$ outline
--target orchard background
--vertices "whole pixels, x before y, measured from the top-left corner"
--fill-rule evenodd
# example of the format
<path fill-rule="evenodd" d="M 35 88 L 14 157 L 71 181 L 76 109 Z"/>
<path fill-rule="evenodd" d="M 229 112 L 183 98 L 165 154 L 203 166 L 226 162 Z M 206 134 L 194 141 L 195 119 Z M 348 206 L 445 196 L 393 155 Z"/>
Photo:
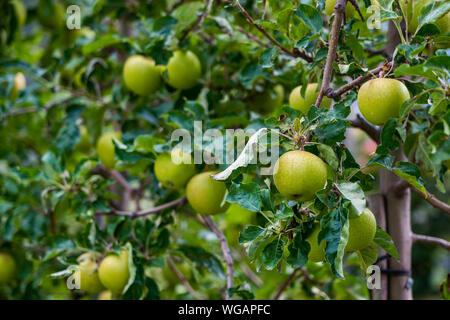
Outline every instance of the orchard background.
<path fill-rule="evenodd" d="M 449 85 L 450 1 L 407 0 L 319 1 L 132 0 L 40 1 L 1 0 L 0 13 L 0 299 L 304 299 L 449 299 L 449 245 L 450 132 Z M 203 129 L 252 129 L 258 133 L 280 131 L 280 154 L 299 149 L 317 155 L 327 165 L 326 185 L 310 199 L 293 201 L 280 194 L 271 176 L 259 175 L 262 166 L 241 161 L 220 181 L 213 182 L 208 173 L 193 189 L 201 203 L 220 197 L 216 215 L 199 214 L 193 199 L 186 200 L 185 184 L 196 173 L 226 170 L 230 164 L 199 164 L 173 169 L 167 161 L 158 175 L 155 164 L 179 143 L 169 138 L 176 128 L 194 132 L 194 120 L 202 121 Z M 380 113 L 382 101 L 399 108 L 377 127 L 360 114 L 357 102 L 359 87 L 376 78 L 397 79 L 406 86 L 410 98 L 403 101 L 384 97 L 390 86 L 368 92 L 369 109 Z M 366 205 L 374 212 L 378 227 L 369 245 L 354 252 L 346 252 L 350 222 L 365 212 Z M 324 263 L 309 261 L 310 249 L 317 244 L 306 240 L 318 225 Z M 367 289 L 367 266 L 379 265 L 381 289 Z M 192 148 L 214 159 L 211 136 L 200 144 L 192 140 Z M 123 70 L 126 60 L 141 54 L 129 75 Z M 253 141 L 261 147 L 270 147 L 274 140 L 260 140 L 258 134 Z M 174 56 L 188 57 L 171 64 Z M 70 30 L 78 21 L 81 28 Z M 298 101 L 291 96 L 295 87 Z M 78 273 L 82 281 L 72 281 Z M 69 289 L 76 282 L 81 288 Z"/>

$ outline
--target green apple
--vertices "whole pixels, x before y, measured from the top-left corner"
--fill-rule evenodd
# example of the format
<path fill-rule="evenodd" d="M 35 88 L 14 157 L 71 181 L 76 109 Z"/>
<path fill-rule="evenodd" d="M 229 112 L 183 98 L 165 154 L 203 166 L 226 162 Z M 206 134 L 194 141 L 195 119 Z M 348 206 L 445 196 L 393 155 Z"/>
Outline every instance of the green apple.
<path fill-rule="evenodd" d="M 24 90 L 26 87 L 26 79 L 23 73 L 21 72 L 19 72 L 15 74 L 15 75 L 13 83 L 13 87 L 10 96 L 11 99 L 14 100 L 19 96 L 19 91 Z"/>
<path fill-rule="evenodd" d="M 107 290 L 102 291 L 99 295 L 98 294 L 97 300 L 113 300 L 113 296 L 111 291 Z"/>
<path fill-rule="evenodd" d="M 80 284 L 80 289 L 85 292 L 89 294 L 96 294 L 103 290 L 104 288 L 100 281 L 97 270 L 97 265 L 96 260 L 94 256 L 88 253 L 82 255 L 78 258 L 79 264 L 78 269 L 75 273 L 75 276 L 79 278 Z"/>
<path fill-rule="evenodd" d="M 256 93 L 251 95 L 248 101 L 248 105 L 252 110 L 261 114 L 266 115 L 271 113 L 282 104 L 284 96 L 284 88 L 280 85 L 276 85 L 273 90 L 269 90 L 262 93 Z"/>
<path fill-rule="evenodd" d="M 64 19 L 65 11 L 66 10 L 63 4 L 60 2 L 44 0 L 40 0 L 38 7 L 38 18 L 41 25 L 49 29 L 58 31 L 64 27 L 65 23 Z"/>
<path fill-rule="evenodd" d="M 115 294 L 120 294 L 123 290 L 128 282 L 130 274 L 129 272 L 128 253 L 126 250 L 122 250 L 121 255 L 113 254 L 109 255 L 104 258 L 101 263 L 98 270 L 99 277 L 102 284 L 106 288 Z"/>
<path fill-rule="evenodd" d="M 214 180 L 210 176 L 219 173 L 211 170 L 194 176 L 188 183 L 186 189 L 186 194 L 188 201 L 191 206 L 198 214 L 209 215 L 225 212 L 229 208 L 229 203 L 222 204 L 226 193 L 225 183 Z"/>
<path fill-rule="evenodd" d="M 239 204 L 231 203 L 227 211 L 225 213 L 225 220 L 228 226 L 229 225 L 244 225 L 249 224 L 251 223 L 251 219 L 255 216 L 255 213 L 238 205 Z"/>
<path fill-rule="evenodd" d="M 388 120 L 399 116 L 401 105 L 406 101 L 410 99 L 410 95 L 408 90 L 404 84 L 398 80 L 386 78 L 377 78 L 366 82 L 361 87 L 358 92 L 357 100 L 360 111 L 364 118 L 370 123 L 374 125 L 382 125 Z"/>
<path fill-rule="evenodd" d="M 174 189 L 182 188 L 195 173 L 195 166 L 192 158 L 190 154 L 183 153 L 179 148 L 174 148 L 171 153 L 164 153 L 157 156 L 154 167 L 155 175 L 164 187 Z"/>
<path fill-rule="evenodd" d="M 123 75 L 126 86 L 132 91 L 137 94 L 142 95 L 149 95 L 155 93 L 159 88 L 161 84 L 161 77 L 160 68 L 156 66 L 154 60 L 140 55 L 133 55 L 128 58 L 125 63 L 123 70 Z"/>
<path fill-rule="evenodd" d="M 201 75 L 201 64 L 197 56 L 193 52 L 189 51 L 185 51 L 177 50 L 169 60 L 167 67 L 168 78 L 167 80 L 169 84 L 173 87 L 177 89 L 190 89 L 196 85 Z"/>
<path fill-rule="evenodd" d="M 14 277 L 16 273 L 16 263 L 13 257 L 9 254 L 4 252 L 0 252 L 0 285 L 6 284 L 11 281 Z"/>
<path fill-rule="evenodd" d="M 367 207 L 359 217 L 349 219 L 349 235 L 347 244 L 345 248 L 345 252 L 351 252 L 356 251 L 362 249 L 366 247 L 373 241 L 376 231 L 376 220 L 373 214 Z"/>
<path fill-rule="evenodd" d="M 330 17 L 334 12 L 334 8 L 336 4 L 337 0 L 326 0 L 325 5 L 325 11 Z M 353 16 L 355 12 L 355 8 L 354 7 L 351 3 L 352 2 L 348 1 L 345 10 L 345 14 L 348 19 L 349 19 Z"/>
<path fill-rule="evenodd" d="M 306 239 L 310 246 L 310 251 L 308 255 L 308 259 L 313 262 L 321 262 L 325 260 L 325 252 L 326 242 L 324 239 L 321 243 L 319 247 L 318 240 L 318 235 L 320 231 L 320 226 L 316 225 L 313 231 Z"/>
<path fill-rule="evenodd" d="M 275 185 L 280 193 L 289 200 L 293 200 L 301 202 L 313 199 L 316 192 L 324 188 L 327 180 L 327 164 L 318 157 L 310 152 L 297 150 L 284 153 L 277 161 L 275 165 L 273 177 Z"/>
<path fill-rule="evenodd" d="M 18 24 L 19 27 L 23 26 L 25 24 L 27 16 L 27 10 L 22 1 L 18 0 L 14 0 L 10 2 L 13 5 L 14 9 Z"/>
<path fill-rule="evenodd" d="M 318 83 L 311 83 L 307 85 L 304 98 L 303 96 L 302 98 L 301 91 L 302 86 L 298 86 L 291 91 L 289 98 L 289 103 L 291 107 L 300 111 L 305 115 L 307 114 L 311 106 L 314 105 L 318 96 L 319 92 Z M 322 101 L 321 106 L 329 108 L 331 104 L 331 99 L 324 97 Z"/>
<path fill-rule="evenodd" d="M 103 164 L 106 168 L 110 169 L 114 168 L 116 163 L 115 154 L 115 149 L 113 141 L 113 138 L 118 140 L 122 137 L 120 132 L 109 132 L 104 134 L 98 139 L 97 144 L 97 152 L 98 156 Z"/>

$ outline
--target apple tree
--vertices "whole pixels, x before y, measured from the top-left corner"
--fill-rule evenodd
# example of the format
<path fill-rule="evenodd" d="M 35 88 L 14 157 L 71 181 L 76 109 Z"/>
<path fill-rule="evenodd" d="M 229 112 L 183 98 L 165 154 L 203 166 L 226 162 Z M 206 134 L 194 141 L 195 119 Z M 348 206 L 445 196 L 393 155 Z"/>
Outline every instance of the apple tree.
<path fill-rule="evenodd" d="M 414 282 L 412 244 L 419 243 L 450 250 L 449 235 L 450 97 L 450 5 L 449 1 L 406 0 L 302 0 L 288 1 L 218 0 L 36 1 L 7 0 L 1 2 L 0 50 L 0 299 L 368 299 L 413 299 Z M 427 224 L 437 220 L 442 232 L 432 235 L 415 234 L 411 229 L 414 205 L 425 205 Z M 435 290 L 444 299 L 450 299 L 448 276 L 442 274 Z M 372 150 L 357 150 L 355 136 L 362 133 Z"/>

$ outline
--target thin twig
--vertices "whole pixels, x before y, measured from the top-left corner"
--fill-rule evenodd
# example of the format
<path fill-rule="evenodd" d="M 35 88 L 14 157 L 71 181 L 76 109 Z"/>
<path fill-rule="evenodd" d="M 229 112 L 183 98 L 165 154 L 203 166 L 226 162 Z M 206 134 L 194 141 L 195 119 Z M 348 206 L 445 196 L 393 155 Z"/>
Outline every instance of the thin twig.
<path fill-rule="evenodd" d="M 331 77 L 333 69 L 333 63 L 336 58 L 336 55 L 339 37 L 341 25 L 343 20 L 347 0 L 337 0 L 336 4 L 334 8 L 334 20 L 332 26 L 330 39 L 328 49 L 328 53 L 324 70 L 323 77 L 322 85 L 315 103 L 315 107 L 319 107 L 325 94 L 328 89 L 330 85 Z"/>
<path fill-rule="evenodd" d="M 312 62 L 315 60 L 314 59 L 298 49 L 299 48 L 295 48 L 292 50 L 290 50 L 286 48 L 270 35 L 267 32 L 263 27 L 254 21 L 254 20 L 249 14 L 242 6 L 239 1 L 236 1 L 236 5 L 238 8 L 246 18 L 249 23 L 251 24 L 258 30 L 269 40 L 282 51 L 287 54 L 295 58 L 301 58 L 308 62 Z M 225 1 L 231 3 L 233 2 L 230 0 Z"/>
<path fill-rule="evenodd" d="M 291 282 L 292 280 L 296 278 L 297 274 L 297 272 L 301 269 L 295 269 L 287 279 L 281 284 L 279 289 L 278 291 L 273 298 L 273 300 L 277 300 L 280 298 L 282 294 Z"/>
<path fill-rule="evenodd" d="M 169 255 L 166 260 L 169 267 L 174 273 L 181 282 L 188 292 L 194 297 L 199 300 L 205 299 L 193 289 L 189 282 L 179 270 L 176 266 L 171 257 Z"/>
<path fill-rule="evenodd" d="M 239 26 L 238 28 L 236 29 L 245 35 L 250 39 L 254 41 L 260 45 L 261 46 L 268 48 L 270 48 L 270 45 L 268 44 L 263 43 L 260 39 L 247 31 L 243 28 Z"/>
<path fill-rule="evenodd" d="M 233 260 L 231 254 L 231 252 L 225 237 L 222 231 L 216 226 L 211 217 L 207 216 L 203 216 L 203 219 L 208 226 L 216 235 L 219 239 L 224 260 L 227 266 L 227 289 L 233 288 L 234 284 L 234 279 L 233 275 L 234 273 Z M 228 300 L 228 294 L 225 294 L 225 300 Z"/>
<path fill-rule="evenodd" d="M 385 62 L 384 64 L 367 72 L 368 73 L 364 75 L 357 78 L 350 82 L 335 90 L 331 90 L 331 88 L 330 88 L 324 92 L 325 95 L 330 98 L 334 98 L 339 96 L 350 90 L 355 87 L 360 85 L 371 78 L 373 75 L 377 74 L 382 71 L 389 71 L 392 65 L 392 62 Z"/>
<path fill-rule="evenodd" d="M 429 244 L 433 244 L 441 247 L 445 249 L 450 251 L 450 242 L 447 241 L 443 239 L 435 237 L 425 235 L 413 234 L 412 236 L 413 242 L 417 242 Z"/>

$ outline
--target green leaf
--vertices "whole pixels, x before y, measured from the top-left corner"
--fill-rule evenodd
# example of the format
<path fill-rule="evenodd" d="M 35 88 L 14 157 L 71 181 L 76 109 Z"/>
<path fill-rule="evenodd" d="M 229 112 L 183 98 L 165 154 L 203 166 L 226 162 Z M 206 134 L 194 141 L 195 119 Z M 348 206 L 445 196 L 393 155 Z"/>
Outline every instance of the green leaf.
<path fill-rule="evenodd" d="M 367 246 L 367 247 L 357 251 L 358 257 L 360 264 L 361 269 L 365 272 L 369 266 L 373 265 L 377 261 L 378 255 L 378 249 L 377 245 L 373 242 L 372 243 Z"/>
<path fill-rule="evenodd" d="M 230 187 L 229 192 L 226 197 L 226 201 L 232 203 L 237 203 L 242 207 L 251 211 L 256 212 L 261 211 L 262 202 L 260 194 L 260 186 L 255 183 L 242 184 L 237 184 L 233 182 Z"/>
<path fill-rule="evenodd" d="M 319 11 L 315 8 L 311 6 L 304 4 L 300 4 L 295 11 L 295 14 L 310 28 L 313 33 L 319 33 L 321 30 L 323 26 L 323 20 L 321 15 Z"/>
<path fill-rule="evenodd" d="M 247 290 L 243 289 L 241 289 L 242 285 L 238 285 L 227 290 L 227 294 L 230 298 L 234 296 L 235 294 L 242 298 L 244 300 L 250 300 L 254 299 L 254 294 L 251 292 Z"/>
<path fill-rule="evenodd" d="M 103 48 L 107 46 L 113 45 L 118 43 L 122 43 L 125 41 L 116 35 L 105 35 L 93 41 L 92 42 L 87 44 L 82 47 L 82 51 L 83 55 L 87 55 Z"/>
<path fill-rule="evenodd" d="M 348 210 L 341 206 L 334 210 L 329 214 L 323 217 L 321 221 L 321 229 L 318 235 L 319 245 L 323 240 L 327 240 L 326 251 L 326 257 L 331 266 L 333 272 L 338 278 L 344 279 L 343 266 L 343 261 L 344 250 L 348 240 L 348 231 L 349 227 L 348 216 Z"/>
<path fill-rule="evenodd" d="M 394 151 L 398 149 L 400 145 L 399 141 L 396 139 L 397 135 L 397 119 L 389 119 L 384 125 L 381 132 L 380 138 L 381 142 L 376 151 L 379 154 L 387 154 Z"/>
<path fill-rule="evenodd" d="M 396 247 L 389 234 L 387 233 L 382 229 L 378 226 L 377 227 L 377 228 L 375 236 L 373 241 L 378 245 L 391 256 L 398 260 L 399 259 L 399 255 Z"/>
<path fill-rule="evenodd" d="M 321 157 L 336 171 L 339 165 L 339 162 L 333 149 L 333 148 L 327 145 L 323 144 L 318 144 L 317 147 L 319 150 Z"/>
<path fill-rule="evenodd" d="M 421 177 L 420 168 L 416 165 L 412 163 L 408 162 L 400 162 L 400 161 L 396 163 L 395 168 L 391 171 L 398 176 L 402 178 L 411 184 L 425 195 L 428 194 L 424 186 L 424 182 Z"/>
<path fill-rule="evenodd" d="M 221 263 L 215 256 L 204 249 L 200 247 L 196 247 L 187 245 L 182 245 L 177 250 L 181 251 L 186 257 L 199 266 L 207 268 L 211 272 L 217 276 L 223 279 L 225 278 L 224 273 L 223 267 Z"/>
<path fill-rule="evenodd" d="M 250 225 L 252 226 L 248 226 L 244 231 L 240 232 L 239 237 L 239 244 L 241 244 L 252 241 L 256 239 L 261 235 L 264 233 L 265 229 L 262 228 L 258 226 L 254 226 Z"/>
<path fill-rule="evenodd" d="M 128 241 L 125 246 L 122 249 L 126 250 L 128 253 L 128 265 L 129 275 L 130 275 L 127 283 L 122 292 L 123 293 L 125 293 L 128 289 L 134 283 L 136 276 L 136 267 L 133 261 L 133 250 L 132 246 Z"/>
<path fill-rule="evenodd" d="M 275 268 L 281 259 L 283 252 L 283 248 L 285 244 L 285 241 L 279 237 L 278 237 L 270 243 L 263 249 L 261 257 L 264 266 L 266 270 L 271 270 Z"/>
<path fill-rule="evenodd" d="M 336 183 L 336 186 L 344 198 L 345 198 L 351 202 L 352 208 L 351 212 L 357 216 L 361 215 L 366 208 L 366 200 L 365 195 L 361 188 L 359 184 L 354 182 L 343 182 L 339 183 Z"/>
<path fill-rule="evenodd" d="M 272 48 L 266 48 L 261 54 L 259 59 L 259 63 L 261 66 L 264 69 L 273 67 L 275 59 L 277 58 L 279 50 L 275 47 L 270 47 Z"/>
<path fill-rule="evenodd" d="M 288 246 L 289 255 L 286 261 L 294 268 L 298 268 L 302 267 L 306 264 L 308 260 L 308 256 L 310 249 L 310 244 L 302 238 L 302 235 L 299 231 L 295 236 L 292 243 Z"/>

